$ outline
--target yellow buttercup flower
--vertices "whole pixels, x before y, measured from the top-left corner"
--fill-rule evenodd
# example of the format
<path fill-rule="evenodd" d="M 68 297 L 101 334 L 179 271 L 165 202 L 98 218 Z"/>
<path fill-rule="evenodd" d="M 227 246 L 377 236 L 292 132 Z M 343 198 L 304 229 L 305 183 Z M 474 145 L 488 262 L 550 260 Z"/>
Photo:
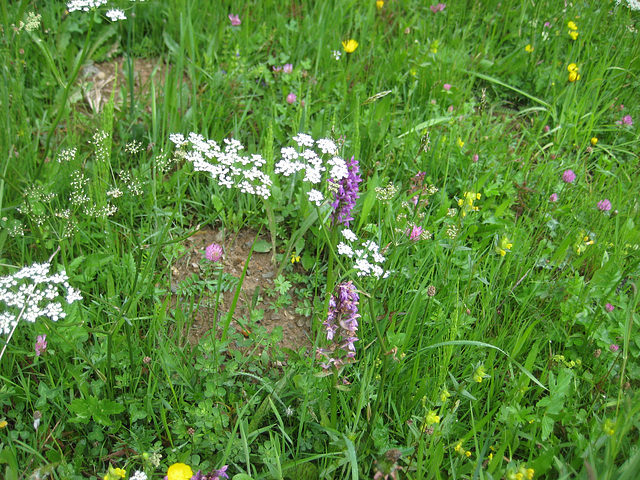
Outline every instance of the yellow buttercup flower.
<path fill-rule="evenodd" d="M 357 41 L 353 39 L 350 39 L 346 41 L 341 42 L 346 53 L 352 53 L 357 49 L 358 45 L 359 45 Z"/>
<path fill-rule="evenodd" d="M 112 467 L 114 466 L 109 466 L 109 468 L 108 473 L 102 478 L 105 480 L 118 480 L 123 478 L 126 476 L 126 472 L 124 469 L 116 468 Z"/>
<path fill-rule="evenodd" d="M 384 5 L 384 1 L 382 0 L 377 0 L 376 2 L 376 6 L 378 10 L 382 9 Z"/>
<path fill-rule="evenodd" d="M 574 82 L 580 79 L 580 76 L 578 72 L 579 68 L 575 63 L 572 63 L 568 65 L 567 70 L 569 71 L 569 75 L 568 78 L 569 82 Z"/>
<path fill-rule="evenodd" d="M 534 51 L 534 47 L 530 44 L 529 44 L 525 47 L 525 51 L 528 53 L 532 53 Z"/>
<path fill-rule="evenodd" d="M 193 475 L 191 467 L 185 464 L 181 463 L 177 463 L 170 466 L 167 472 L 167 476 L 168 480 L 190 480 Z"/>
<path fill-rule="evenodd" d="M 8 426 L 8 422 L 6 420 L 2 420 L 1 422 L 0 420 L 0 429 L 3 429 L 7 427 Z"/>
<path fill-rule="evenodd" d="M 598 140 L 598 138 L 596 137 L 592 137 L 594 138 L 591 138 L 590 142 L 592 146 L 595 146 L 597 144 Z"/>

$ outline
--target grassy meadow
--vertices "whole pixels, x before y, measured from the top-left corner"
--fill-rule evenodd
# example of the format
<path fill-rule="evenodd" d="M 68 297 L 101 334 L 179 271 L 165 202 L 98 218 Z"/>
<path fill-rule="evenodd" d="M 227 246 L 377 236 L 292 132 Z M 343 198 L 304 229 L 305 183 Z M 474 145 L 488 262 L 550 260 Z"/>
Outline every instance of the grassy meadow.
<path fill-rule="evenodd" d="M 256 0 L 215 2 L 204 0 L 17 0 L 0 5 L 0 478 L 6 480 L 79 479 L 132 480 L 508 479 L 637 479 L 640 463 L 639 199 L 640 185 L 640 5 L 637 1 L 483 0 L 441 3 L 412 0 Z"/>

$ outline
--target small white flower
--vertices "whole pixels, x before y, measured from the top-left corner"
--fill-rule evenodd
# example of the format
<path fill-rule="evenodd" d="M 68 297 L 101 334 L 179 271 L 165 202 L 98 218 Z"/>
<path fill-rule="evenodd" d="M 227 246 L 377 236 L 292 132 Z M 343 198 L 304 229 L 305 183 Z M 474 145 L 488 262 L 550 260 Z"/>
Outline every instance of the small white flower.
<path fill-rule="evenodd" d="M 345 255 L 351 258 L 353 257 L 354 253 L 352 247 L 342 242 L 340 242 L 337 246 L 337 250 L 340 255 Z"/>
<path fill-rule="evenodd" d="M 310 201 L 314 203 L 318 206 L 321 206 L 324 199 L 322 193 L 317 190 L 313 189 L 307 193 L 309 200 Z"/>
<path fill-rule="evenodd" d="M 326 154 L 335 155 L 338 153 L 338 149 L 334 142 L 332 140 L 328 139 L 321 139 L 317 141 L 317 145 L 320 149 L 323 154 Z"/>
<path fill-rule="evenodd" d="M 176 134 L 170 134 L 169 136 L 169 140 L 177 146 L 180 147 L 188 143 L 185 139 L 183 135 L 179 133 L 174 133 Z"/>
<path fill-rule="evenodd" d="M 302 133 L 300 133 L 296 136 L 292 137 L 295 142 L 301 147 L 305 146 L 308 147 L 312 147 L 314 143 L 313 139 L 310 135 Z"/>
<path fill-rule="evenodd" d="M 343 229 L 342 231 L 342 235 L 344 236 L 346 240 L 353 242 L 357 241 L 358 239 L 357 235 L 350 230 L 351 229 Z"/>
<path fill-rule="evenodd" d="M 147 476 L 143 471 L 136 471 L 130 478 L 130 480 L 147 480 L 148 477 Z"/>
<path fill-rule="evenodd" d="M 107 0 L 72 0 L 67 3 L 67 9 L 69 12 L 78 11 L 82 11 L 87 12 L 92 9 L 95 9 L 104 4 L 107 3 Z"/>
<path fill-rule="evenodd" d="M 357 275 L 360 276 L 365 276 L 370 274 L 372 266 L 371 265 L 367 260 L 363 258 L 359 258 L 354 265 L 354 269 L 358 270 Z"/>
<path fill-rule="evenodd" d="M 124 11 L 119 9 L 111 9 L 106 12 L 106 16 L 113 22 L 121 20 L 125 20 L 126 18 Z"/>

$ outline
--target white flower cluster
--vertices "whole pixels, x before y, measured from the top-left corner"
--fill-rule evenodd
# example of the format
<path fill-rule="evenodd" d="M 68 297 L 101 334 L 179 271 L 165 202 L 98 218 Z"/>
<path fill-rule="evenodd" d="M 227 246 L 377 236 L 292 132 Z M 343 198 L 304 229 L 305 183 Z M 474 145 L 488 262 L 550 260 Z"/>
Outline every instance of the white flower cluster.
<path fill-rule="evenodd" d="M 229 188 L 236 187 L 242 192 L 260 196 L 266 199 L 270 197 L 272 182 L 270 177 L 260 169 L 266 162 L 261 155 L 242 156 L 238 153 L 245 148 L 236 139 L 224 139 L 225 146 L 223 151 L 214 140 L 206 140 L 202 135 L 190 133 L 186 140 L 182 134 L 171 134 L 169 138 L 177 147 L 184 149 L 182 157 L 193 163 L 195 171 L 209 172 L 219 185 Z"/>
<path fill-rule="evenodd" d="M 82 299 L 81 293 L 68 284 L 68 278 L 65 272 L 49 275 L 50 263 L 36 264 L 26 267 L 11 275 L 0 277 L 0 302 L 4 303 L 7 308 L 0 315 L 0 334 L 9 334 L 21 318 L 32 323 L 40 317 L 49 317 L 53 322 L 63 318 L 67 315 L 63 310 L 61 303 L 52 301 L 61 295 L 58 287 L 62 286 L 66 291 L 65 301 L 69 304 Z M 8 310 L 19 310 L 18 316 Z"/>
<path fill-rule="evenodd" d="M 293 147 L 285 147 L 281 149 L 282 158 L 275 164 L 275 173 L 288 177 L 300 171 L 305 171 L 303 181 L 316 185 L 322 181 L 323 173 L 329 169 L 329 176 L 336 182 L 349 176 L 349 172 L 346 162 L 341 158 L 337 156 L 338 148 L 331 139 L 321 139 L 316 141 L 309 135 L 301 133 L 293 137 L 301 152 Z M 311 189 L 307 194 L 310 201 L 320 206 L 324 200 L 323 194 L 318 189 Z M 327 161 L 323 161 L 322 156 L 327 154 L 332 156 Z M 318 151 L 314 150 L 314 146 Z"/>
<path fill-rule="evenodd" d="M 119 9 L 111 9 L 107 11 L 105 15 L 113 22 L 120 20 L 124 20 L 127 18 L 123 10 Z"/>
<path fill-rule="evenodd" d="M 379 246 L 374 242 L 369 240 L 360 243 L 359 248 L 354 249 L 351 244 L 355 243 L 359 241 L 358 237 L 349 229 L 343 229 L 342 234 L 348 243 L 340 242 L 337 246 L 338 254 L 347 256 L 355 262 L 353 267 L 357 272 L 357 276 L 374 276 L 377 278 L 388 278 L 389 272 L 384 270 L 381 265 L 386 259 L 379 251 Z"/>
<path fill-rule="evenodd" d="M 143 471 L 135 471 L 135 472 L 130 478 L 130 480 L 147 480 L 148 477 L 147 476 Z"/>
<path fill-rule="evenodd" d="M 635 11 L 640 11 L 640 1 L 638 0 L 626 0 L 627 5 L 626 5 L 630 10 Z M 617 6 L 621 5 L 622 1 L 620 0 L 616 0 L 616 4 Z"/>
<path fill-rule="evenodd" d="M 67 10 L 70 12 L 78 11 L 82 11 L 87 12 L 92 9 L 95 9 L 107 3 L 107 0 L 72 0 L 67 3 Z"/>

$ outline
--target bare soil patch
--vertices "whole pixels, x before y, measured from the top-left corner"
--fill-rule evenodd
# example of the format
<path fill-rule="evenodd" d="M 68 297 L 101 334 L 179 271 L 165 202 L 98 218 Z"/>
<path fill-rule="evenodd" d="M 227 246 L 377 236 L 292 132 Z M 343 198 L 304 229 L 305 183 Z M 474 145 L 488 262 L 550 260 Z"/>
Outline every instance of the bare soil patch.
<path fill-rule="evenodd" d="M 114 102 L 116 109 L 121 109 L 125 99 L 130 93 L 128 66 L 124 58 L 120 57 L 113 60 L 97 63 L 90 63 L 83 66 L 79 82 L 80 89 L 79 94 L 94 113 L 99 113 L 107 102 L 115 88 Z M 173 67 L 159 58 L 140 58 L 132 60 L 133 68 L 133 93 L 136 100 L 146 106 L 148 112 L 151 108 L 151 103 L 147 97 L 151 92 L 151 81 L 155 82 L 156 98 L 163 93 L 165 79 L 168 71 Z M 183 76 L 183 84 L 188 85 L 187 78 Z"/>
<path fill-rule="evenodd" d="M 271 264 L 271 253 L 260 253 L 254 252 L 250 260 L 246 276 L 241 287 L 241 293 L 235 310 L 231 327 L 249 338 L 264 327 L 267 333 L 271 333 L 274 328 L 281 327 L 283 336 L 278 346 L 296 350 L 312 347 L 311 332 L 311 318 L 300 315 L 295 312 L 296 300 L 289 307 L 279 308 L 277 312 L 269 308 L 274 300 L 266 297 L 265 290 L 273 288 L 277 268 Z M 200 231 L 184 241 L 185 253 L 171 265 L 171 280 L 172 290 L 177 291 L 180 283 L 194 275 L 201 279 L 206 273 L 202 266 L 202 260 L 206 246 L 216 242 L 224 247 L 223 271 L 239 279 L 249 254 L 253 242 L 258 240 L 256 231 L 245 229 L 237 233 L 224 235 L 223 231 Z M 216 323 L 213 318 L 216 310 L 215 295 L 207 292 L 199 299 L 200 303 L 192 318 L 193 322 L 187 335 L 189 342 L 194 345 L 203 337 L 209 334 Z M 235 288 L 222 294 L 217 308 L 218 318 L 216 336 L 220 336 L 226 318 L 232 303 Z M 260 299 L 253 308 L 264 310 L 264 316 L 256 326 L 249 323 L 251 305 L 256 288 L 259 288 Z M 173 301 L 181 301 L 174 293 Z"/>

